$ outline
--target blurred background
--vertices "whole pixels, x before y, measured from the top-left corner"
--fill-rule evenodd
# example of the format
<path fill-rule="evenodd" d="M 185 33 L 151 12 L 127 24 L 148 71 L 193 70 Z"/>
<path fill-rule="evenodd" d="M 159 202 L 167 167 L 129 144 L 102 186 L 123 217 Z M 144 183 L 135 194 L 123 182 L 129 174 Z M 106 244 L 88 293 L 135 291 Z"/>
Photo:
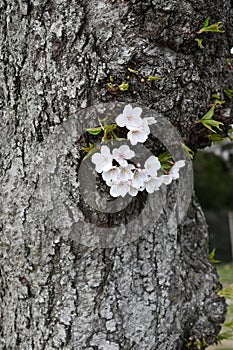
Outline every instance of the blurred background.
<path fill-rule="evenodd" d="M 215 265 L 219 274 L 221 283 L 226 287 L 233 283 L 233 143 L 224 141 L 198 152 L 194 161 L 194 180 L 195 191 L 204 212 L 209 229 L 209 251 L 215 250 L 215 259 L 221 262 Z M 233 350 L 233 327 L 228 340 L 223 340 L 221 344 L 209 347 L 208 350 Z M 228 309 L 227 318 L 227 322 L 233 321 L 233 299 L 227 299 Z M 229 332 L 228 328 L 223 327 L 221 333 Z"/>
<path fill-rule="evenodd" d="M 207 148 L 203 151 L 199 151 L 196 156 L 194 162 L 194 171 L 195 191 L 204 211 L 209 228 L 210 238 L 210 251 L 215 248 L 216 249 L 216 253 L 215 257 L 223 263 L 232 262 L 233 260 L 233 143 L 227 142 L 221 142 Z"/>

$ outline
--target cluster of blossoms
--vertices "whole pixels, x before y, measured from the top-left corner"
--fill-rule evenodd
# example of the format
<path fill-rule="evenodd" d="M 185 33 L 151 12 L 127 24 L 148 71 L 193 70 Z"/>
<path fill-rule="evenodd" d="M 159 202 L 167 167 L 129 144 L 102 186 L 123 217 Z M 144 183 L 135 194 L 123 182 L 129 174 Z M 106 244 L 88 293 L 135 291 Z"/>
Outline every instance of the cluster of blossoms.
<path fill-rule="evenodd" d="M 139 107 L 132 108 L 132 106 L 130 105 L 126 105 L 124 109 L 122 114 L 119 115 L 116 119 L 116 124 L 121 127 L 126 127 L 129 131 L 127 134 L 127 138 L 130 142 L 132 145 L 136 145 L 139 141 L 139 143 L 143 143 L 147 140 L 148 136 L 150 133 L 149 125 L 156 123 L 156 121 L 153 117 L 145 118 L 141 118 L 140 116 L 143 110 Z"/>
<path fill-rule="evenodd" d="M 113 148 L 112 154 L 108 146 L 103 145 L 98 153 L 95 153 L 92 157 L 92 161 L 95 165 L 96 172 L 101 173 L 104 181 L 110 188 L 110 192 L 111 196 L 116 197 L 120 196 L 124 197 L 127 193 L 132 196 L 136 196 L 139 191 L 145 190 L 149 193 L 152 193 L 158 190 L 162 184 L 168 185 L 174 180 L 179 178 L 179 169 L 184 167 L 185 163 L 183 160 L 176 162 L 171 168 L 169 174 L 160 175 L 161 169 L 161 164 L 156 156 L 150 156 L 145 162 L 143 168 L 140 163 L 135 164 L 131 161 L 129 162 L 135 155 L 134 151 L 131 150 L 128 145 L 123 145 L 118 148 Z M 126 127 L 129 131 L 126 138 L 131 142 L 132 145 L 136 145 L 138 142 L 143 143 L 146 141 L 150 132 L 149 125 L 157 122 L 152 118 L 141 118 L 142 109 L 138 107 L 134 108 L 130 105 L 126 105 L 123 112 L 116 119 L 116 124 L 121 127 Z"/>

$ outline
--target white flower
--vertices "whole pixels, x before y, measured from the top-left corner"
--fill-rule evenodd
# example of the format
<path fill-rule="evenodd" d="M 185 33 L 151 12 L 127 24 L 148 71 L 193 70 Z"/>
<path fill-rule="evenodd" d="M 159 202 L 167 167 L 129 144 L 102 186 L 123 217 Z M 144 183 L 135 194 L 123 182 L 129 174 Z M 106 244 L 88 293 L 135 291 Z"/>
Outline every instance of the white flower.
<path fill-rule="evenodd" d="M 145 183 L 145 187 L 147 192 L 149 193 L 153 193 L 153 192 L 157 191 L 162 184 L 163 183 L 161 177 L 151 178 L 153 177 L 149 178 L 148 178 Z"/>
<path fill-rule="evenodd" d="M 170 184 L 172 181 L 173 180 L 172 175 L 168 174 L 169 175 L 162 175 L 160 178 L 163 184 L 164 183 L 166 185 Z"/>
<path fill-rule="evenodd" d="M 133 170 L 136 168 L 132 165 L 130 164 L 125 167 L 119 167 L 120 172 L 118 176 L 118 180 L 123 181 L 121 182 L 125 182 L 132 179 L 133 178 L 133 174 L 132 170 Z"/>
<path fill-rule="evenodd" d="M 175 163 L 170 170 L 169 174 L 167 175 L 162 175 L 161 178 L 162 182 L 167 185 L 171 183 L 174 180 L 179 178 L 179 172 L 180 168 L 184 167 L 185 166 L 185 162 L 184 160 L 180 160 Z"/>
<path fill-rule="evenodd" d="M 137 128 L 141 126 L 143 122 L 143 120 L 140 116 L 142 112 L 142 110 L 140 107 L 136 107 L 134 108 L 130 105 L 126 105 L 124 108 L 123 113 L 119 115 L 118 116 L 116 119 L 116 123 L 121 127 L 122 127 L 126 126 L 129 130 L 129 127 Z"/>
<path fill-rule="evenodd" d="M 122 145 L 117 149 L 113 149 L 113 158 L 122 166 L 126 166 L 128 165 L 128 161 L 127 163 L 126 159 L 130 159 L 134 157 L 135 155 L 134 151 L 130 150 L 129 146 L 127 145 Z"/>
<path fill-rule="evenodd" d="M 135 196 L 138 194 L 138 189 L 134 188 L 135 187 L 130 186 L 130 189 L 128 191 L 129 194 L 134 197 Z"/>
<path fill-rule="evenodd" d="M 107 171 L 103 171 L 102 176 L 104 180 L 108 186 L 112 186 L 113 184 L 117 182 L 117 179 L 120 172 L 120 170 L 117 166 L 113 167 L 109 170 Z"/>
<path fill-rule="evenodd" d="M 130 141 L 132 145 L 136 145 L 138 142 L 143 143 L 147 140 L 148 136 L 148 134 L 145 130 L 141 129 L 136 129 L 138 130 L 130 130 L 127 135 L 127 139 L 130 140 Z"/>
<path fill-rule="evenodd" d="M 233 56 L 233 46 L 230 51 Z"/>
<path fill-rule="evenodd" d="M 134 187 L 138 189 L 140 189 L 140 190 L 145 188 L 144 181 L 145 183 L 146 178 L 145 174 L 141 171 L 142 172 L 136 171 L 135 172 L 132 179 L 132 187 Z"/>
<path fill-rule="evenodd" d="M 151 176 L 152 178 L 156 178 L 157 176 L 157 172 L 161 167 L 161 165 L 157 157 L 154 156 L 150 156 L 146 161 L 144 167 L 145 167 L 144 172 L 147 175 Z"/>
<path fill-rule="evenodd" d="M 181 161 L 178 161 L 174 164 L 169 173 L 169 175 L 173 176 L 172 177 L 172 179 L 178 179 L 179 177 L 179 172 L 180 168 L 181 168 L 185 166 L 185 161 L 183 160 L 179 160 Z"/>
<path fill-rule="evenodd" d="M 110 170 L 112 166 L 112 162 L 113 158 L 110 152 L 110 149 L 106 146 L 102 146 L 100 152 L 101 153 L 95 153 L 92 157 L 92 161 L 95 165 L 95 170 L 99 173 Z"/>
<path fill-rule="evenodd" d="M 128 193 L 130 186 L 125 182 L 118 182 L 118 183 L 113 185 L 110 190 L 110 195 L 114 197 L 122 196 L 123 197 Z"/>

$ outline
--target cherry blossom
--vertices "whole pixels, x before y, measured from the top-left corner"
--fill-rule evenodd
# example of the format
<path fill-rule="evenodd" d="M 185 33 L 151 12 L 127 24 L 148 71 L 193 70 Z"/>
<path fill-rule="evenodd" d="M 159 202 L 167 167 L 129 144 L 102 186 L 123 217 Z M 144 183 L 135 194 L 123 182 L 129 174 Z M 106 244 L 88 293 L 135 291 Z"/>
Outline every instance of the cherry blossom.
<path fill-rule="evenodd" d="M 129 195 L 132 195 L 130 196 L 135 197 L 138 193 L 139 190 L 135 188 L 132 186 L 131 185 L 128 191 Z"/>
<path fill-rule="evenodd" d="M 171 175 L 173 180 L 176 179 L 180 178 L 179 177 L 179 172 L 180 168 L 181 168 L 185 166 L 185 162 L 184 160 L 180 160 L 176 162 L 171 169 L 169 174 Z"/>
<path fill-rule="evenodd" d="M 117 167 L 116 166 L 112 167 L 110 170 L 106 171 L 103 171 L 102 176 L 103 180 L 105 181 L 108 186 L 112 186 L 112 184 L 116 183 L 118 179 L 118 175 L 120 174 L 120 169 Z"/>
<path fill-rule="evenodd" d="M 113 158 L 110 152 L 110 149 L 106 146 L 102 146 L 100 152 L 101 153 L 95 153 L 92 157 L 92 161 L 95 165 L 95 169 L 98 173 L 102 173 L 103 171 L 107 171 L 111 169 L 112 165 Z"/>
<path fill-rule="evenodd" d="M 120 196 L 124 197 L 128 192 L 130 188 L 130 186 L 125 182 L 123 182 L 119 181 L 119 182 L 113 185 L 110 189 L 110 194 L 112 197 L 116 197 Z"/>
<path fill-rule="evenodd" d="M 133 178 L 133 174 L 132 170 L 136 169 L 135 168 L 133 165 L 129 164 L 125 167 L 120 166 L 119 168 L 120 172 L 118 176 L 118 180 L 122 181 L 123 182 L 127 182 L 127 181 L 132 179 Z"/>
<path fill-rule="evenodd" d="M 127 135 L 127 139 L 130 140 L 130 141 L 132 145 L 136 145 L 138 142 L 143 143 L 147 140 L 148 136 L 148 133 L 142 128 L 138 128 L 140 129 L 130 130 Z"/>
<path fill-rule="evenodd" d="M 161 167 L 161 165 L 157 157 L 155 156 L 150 156 L 145 162 L 144 168 L 145 166 L 144 172 L 145 174 L 151 176 L 149 177 L 156 178 L 157 176 L 157 172 Z"/>
<path fill-rule="evenodd" d="M 132 180 L 132 185 L 133 187 L 138 189 L 141 188 L 145 188 L 145 185 L 144 185 L 146 178 L 145 174 L 142 172 L 140 172 L 136 170 L 134 173 Z"/>
<path fill-rule="evenodd" d="M 134 157 L 135 156 L 135 152 L 131 150 L 130 149 L 128 145 L 123 145 L 118 148 L 113 149 L 112 155 L 113 153 L 113 158 L 122 166 L 126 166 L 128 165 L 128 161 L 127 163 L 126 159 L 130 159 Z"/>
<path fill-rule="evenodd" d="M 151 178 L 153 177 L 149 178 L 145 181 L 145 188 L 148 193 L 152 193 L 158 190 L 159 188 L 162 184 L 163 183 L 161 177 Z"/>
<path fill-rule="evenodd" d="M 121 127 L 125 127 L 125 125 L 128 129 L 130 127 L 134 128 L 137 128 L 141 126 L 143 122 L 143 120 L 140 116 L 142 112 L 142 110 L 140 107 L 136 107 L 134 108 L 130 105 L 126 105 L 124 108 L 123 113 L 117 116 L 116 121 L 117 125 Z"/>
<path fill-rule="evenodd" d="M 170 184 L 173 180 L 175 180 L 179 178 L 179 172 L 180 168 L 184 167 L 185 166 L 185 162 L 184 160 L 180 160 L 175 163 L 170 170 L 169 174 L 165 175 L 162 175 L 161 178 L 164 184 L 166 185 Z"/>
<path fill-rule="evenodd" d="M 102 173 L 102 177 L 105 182 L 110 188 L 110 195 L 114 197 L 120 196 L 124 197 L 127 193 L 133 197 L 137 195 L 139 191 L 146 191 L 151 194 L 158 190 L 162 184 L 168 185 L 174 180 L 178 179 L 180 169 L 186 165 L 184 160 L 177 161 L 171 168 L 169 174 L 165 174 L 160 177 L 158 173 L 161 168 L 161 164 L 157 156 L 152 155 L 146 160 L 143 168 L 139 162 L 135 166 L 127 161 L 135 157 L 135 153 L 128 145 L 123 145 L 118 148 L 114 148 L 111 155 L 110 148 L 105 145 L 101 147 L 101 148 L 99 153 L 95 153 L 92 157 L 92 161 L 95 165 L 95 169 L 98 173 Z M 150 133 L 149 125 L 155 124 L 156 122 L 155 118 L 151 117 L 141 118 L 142 109 L 139 106 L 134 108 L 129 104 L 124 107 L 123 113 L 116 118 L 117 125 L 121 127 L 125 127 L 129 130 L 127 137 L 131 144 L 135 146 L 138 142 L 143 143 L 147 140 Z M 113 160 L 119 164 L 113 166 Z"/>

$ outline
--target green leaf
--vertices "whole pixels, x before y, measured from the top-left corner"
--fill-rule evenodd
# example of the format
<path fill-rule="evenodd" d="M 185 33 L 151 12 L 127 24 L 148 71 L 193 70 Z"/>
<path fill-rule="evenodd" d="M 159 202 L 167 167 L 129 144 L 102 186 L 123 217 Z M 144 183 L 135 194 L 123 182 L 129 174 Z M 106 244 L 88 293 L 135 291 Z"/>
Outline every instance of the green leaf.
<path fill-rule="evenodd" d="M 138 74 L 138 70 L 131 69 L 129 66 L 128 68 L 127 68 L 129 72 L 136 74 Z"/>
<path fill-rule="evenodd" d="M 231 129 L 228 131 L 228 135 L 227 135 L 231 142 L 233 142 L 233 129 Z"/>
<path fill-rule="evenodd" d="M 220 96 L 216 94 L 212 94 L 211 97 L 216 99 L 219 100 L 222 98 Z"/>
<path fill-rule="evenodd" d="M 82 150 L 84 150 L 86 153 L 87 151 L 87 153 L 83 159 L 84 160 L 88 158 L 94 153 L 97 151 L 97 150 L 94 144 L 89 143 L 89 147 L 83 147 Z"/>
<path fill-rule="evenodd" d="M 118 86 L 118 87 L 120 91 L 127 91 L 129 86 L 129 84 L 127 83 L 123 83 Z"/>
<path fill-rule="evenodd" d="M 162 163 L 161 166 L 162 170 L 165 171 L 165 172 L 170 170 L 172 165 L 173 164 L 165 163 L 166 164 Z"/>
<path fill-rule="evenodd" d="M 220 260 L 218 260 L 214 259 L 215 255 L 215 251 L 217 250 L 213 249 L 210 253 L 208 257 L 208 258 L 211 264 L 212 263 L 213 264 L 220 263 Z"/>
<path fill-rule="evenodd" d="M 198 47 L 203 48 L 204 48 L 203 43 L 202 45 L 203 39 L 195 38 L 194 40 L 197 42 L 198 46 Z"/>
<path fill-rule="evenodd" d="M 231 100 L 233 97 L 233 89 L 225 89 L 224 92 L 227 97 Z"/>
<path fill-rule="evenodd" d="M 104 131 L 105 129 L 107 133 L 109 133 L 116 129 L 117 128 L 117 124 L 105 124 L 104 127 Z"/>
<path fill-rule="evenodd" d="M 187 146 L 183 143 L 181 145 L 186 155 L 192 159 L 193 159 L 195 153 Z"/>
<path fill-rule="evenodd" d="M 95 145 L 91 143 L 90 142 L 88 147 L 82 147 L 82 150 L 86 151 L 84 152 L 89 152 L 91 150 L 95 147 Z"/>
<path fill-rule="evenodd" d="M 227 328 L 233 329 L 233 319 L 229 321 L 227 321 L 222 325 Z"/>
<path fill-rule="evenodd" d="M 208 26 L 208 22 L 206 26 L 206 21 L 205 21 L 202 28 L 196 33 L 199 34 L 209 32 L 222 33 L 226 31 L 222 30 L 221 29 L 221 23 L 223 22 L 217 22 L 213 24 L 209 25 Z"/>
<path fill-rule="evenodd" d="M 84 130 L 90 134 L 93 135 L 98 135 L 102 130 L 102 128 L 101 127 L 97 127 L 95 128 L 85 128 Z"/>
<path fill-rule="evenodd" d="M 223 130 L 221 128 L 220 125 L 225 125 L 221 122 L 219 122 L 215 120 L 211 119 L 204 120 L 202 118 L 200 121 L 203 125 L 214 133 L 216 133 L 216 131 L 211 127 L 214 127 L 221 131 Z"/>
<path fill-rule="evenodd" d="M 233 284 L 230 285 L 223 289 L 217 292 L 217 293 L 220 297 L 224 297 L 228 299 L 233 299 Z"/>
<path fill-rule="evenodd" d="M 217 142 L 221 142 L 227 138 L 225 138 L 220 136 L 219 134 L 215 133 L 214 134 L 208 135 L 209 140 L 214 143 Z"/>
<path fill-rule="evenodd" d="M 217 105 L 221 105 L 225 103 L 225 100 L 216 99 L 214 102 L 214 106 L 216 107 Z"/>
<path fill-rule="evenodd" d="M 212 118 L 214 114 L 215 109 L 215 105 L 213 106 L 209 109 L 209 111 L 200 119 L 203 120 L 207 120 Z"/>
<path fill-rule="evenodd" d="M 209 23 L 209 19 L 207 18 L 206 18 L 203 24 L 203 28 L 207 28 Z"/>
<path fill-rule="evenodd" d="M 157 81 L 162 79 L 163 78 L 159 76 L 155 76 L 149 75 L 151 76 L 148 76 L 147 80 L 150 81 Z"/>
<path fill-rule="evenodd" d="M 122 141 L 127 140 L 125 138 L 121 138 L 116 135 L 114 131 L 112 131 L 112 135 L 114 138 L 115 139 L 118 141 Z"/>
<path fill-rule="evenodd" d="M 114 78 L 111 76 L 110 75 L 109 79 L 112 84 L 114 82 Z"/>
<path fill-rule="evenodd" d="M 173 159 L 171 155 L 170 154 L 166 152 L 161 152 L 163 153 L 159 154 L 158 158 L 161 164 L 161 162 L 171 161 Z"/>
<path fill-rule="evenodd" d="M 233 339 L 233 333 L 230 331 L 226 332 L 223 332 L 218 335 L 217 335 L 215 339 L 217 343 L 220 343 L 225 340 L 229 340 Z"/>

